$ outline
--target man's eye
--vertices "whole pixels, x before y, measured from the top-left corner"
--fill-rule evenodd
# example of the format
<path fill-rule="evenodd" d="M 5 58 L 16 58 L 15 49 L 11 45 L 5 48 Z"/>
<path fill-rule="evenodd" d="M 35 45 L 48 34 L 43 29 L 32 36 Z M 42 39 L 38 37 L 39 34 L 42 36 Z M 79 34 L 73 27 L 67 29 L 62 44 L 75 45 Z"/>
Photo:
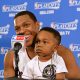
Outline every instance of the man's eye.
<path fill-rule="evenodd" d="M 23 27 L 26 28 L 31 24 L 24 24 Z"/>
<path fill-rule="evenodd" d="M 21 28 L 15 28 L 16 32 L 17 31 Z"/>

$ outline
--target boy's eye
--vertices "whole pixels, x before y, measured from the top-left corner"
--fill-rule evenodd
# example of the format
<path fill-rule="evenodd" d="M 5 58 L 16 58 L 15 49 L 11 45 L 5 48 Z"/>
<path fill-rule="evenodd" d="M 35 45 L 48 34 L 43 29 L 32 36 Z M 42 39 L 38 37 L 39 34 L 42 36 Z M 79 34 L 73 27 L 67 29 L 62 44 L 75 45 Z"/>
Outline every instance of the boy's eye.
<path fill-rule="evenodd" d="M 48 41 L 43 41 L 44 44 L 48 43 L 46 42 Z"/>
<path fill-rule="evenodd" d="M 35 43 L 37 44 L 41 43 L 45 44 L 49 42 L 48 41 L 44 41 L 36 40 Z"/>

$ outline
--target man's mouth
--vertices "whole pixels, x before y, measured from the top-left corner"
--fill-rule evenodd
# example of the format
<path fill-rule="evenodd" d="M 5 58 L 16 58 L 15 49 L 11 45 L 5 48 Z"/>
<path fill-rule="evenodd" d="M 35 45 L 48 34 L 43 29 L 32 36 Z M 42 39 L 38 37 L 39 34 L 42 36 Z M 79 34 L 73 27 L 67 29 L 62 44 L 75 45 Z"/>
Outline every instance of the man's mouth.
<path fill-rule="evenodd" d="M 31 40 L 29 39 L 33 36 L 30 34 L 29 35 L 25 35 L 25 37 L 26 41 Z"/>

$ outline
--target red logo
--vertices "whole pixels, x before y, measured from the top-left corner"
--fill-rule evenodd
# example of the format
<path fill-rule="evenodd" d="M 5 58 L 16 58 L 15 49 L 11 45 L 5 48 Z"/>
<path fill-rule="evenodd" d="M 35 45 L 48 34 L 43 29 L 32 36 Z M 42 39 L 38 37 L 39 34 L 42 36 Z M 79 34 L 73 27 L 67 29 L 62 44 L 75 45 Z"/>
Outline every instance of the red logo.
<path fill-rule="evenodd" d="M 16 36 L 16 40 L 24 40 L 24 36 Z"/>

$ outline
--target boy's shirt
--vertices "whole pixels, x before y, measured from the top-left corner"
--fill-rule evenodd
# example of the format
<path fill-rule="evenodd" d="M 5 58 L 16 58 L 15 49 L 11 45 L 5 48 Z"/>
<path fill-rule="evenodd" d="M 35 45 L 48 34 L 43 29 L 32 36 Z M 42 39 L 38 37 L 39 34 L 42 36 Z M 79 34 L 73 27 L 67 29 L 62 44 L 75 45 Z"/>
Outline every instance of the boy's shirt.
<path fill-rule="evenodd" d="M 39 61 L 38 56 L 36 56 L 30 61 L 26 64 L 22 77 L 22 78 L 27 79 L 46 79 L 42 76 L 43 72 L 43 71 L 46 66 L 52 64 L 50 65 L 54 64 L 56 67 L 55 66 L 56 72 L 56 73 L 67 72 L 68 72 L 68 71 L 65 65 L 64 61 L 61 56 L 60 56 L 56 53 L 53 54 L 51 59 L 45 62 L 43 62 Z"/>

